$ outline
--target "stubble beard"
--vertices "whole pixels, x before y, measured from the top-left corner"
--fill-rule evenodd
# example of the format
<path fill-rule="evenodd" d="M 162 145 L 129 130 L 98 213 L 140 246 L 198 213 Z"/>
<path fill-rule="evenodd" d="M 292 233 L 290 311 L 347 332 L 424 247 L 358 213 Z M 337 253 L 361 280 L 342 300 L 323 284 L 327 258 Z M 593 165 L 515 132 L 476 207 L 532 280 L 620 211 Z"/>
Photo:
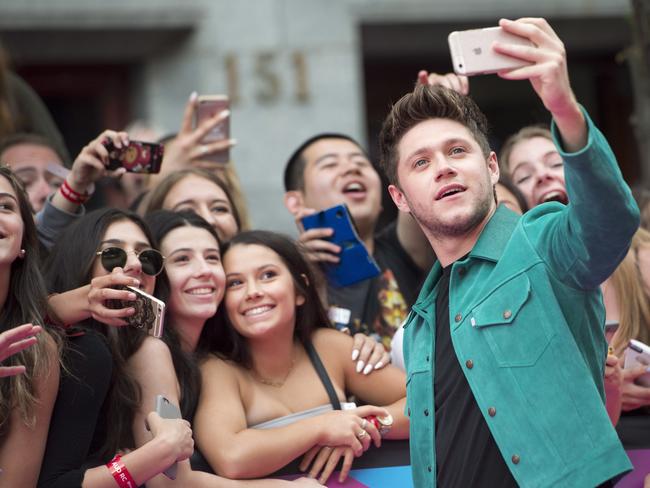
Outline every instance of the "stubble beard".
<path fill-rule="evenodd" d="M 438 240 L 453 237 L 459 237 L 467 234 L 485 220 L 489 213 L 494 199 L 493 192 L 485 191 L 483 196 L 475 202 L 470 214 L 463 218 L 454 220 L 450 222 L 437 218 L 429 212 L 423 211 L 415 211 L 415 208 L 407 198 L 407 201 L 411 209 L 411 213 L 425 233 Z"/>

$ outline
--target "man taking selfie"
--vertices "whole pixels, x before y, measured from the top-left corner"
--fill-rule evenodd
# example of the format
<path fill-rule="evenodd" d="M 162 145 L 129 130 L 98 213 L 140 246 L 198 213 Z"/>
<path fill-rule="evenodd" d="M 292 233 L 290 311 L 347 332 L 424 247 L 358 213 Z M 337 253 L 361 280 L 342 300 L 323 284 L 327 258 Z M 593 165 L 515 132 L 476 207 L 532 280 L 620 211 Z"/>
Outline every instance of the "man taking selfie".
<path fill-rule="evenodd" d="M 525 18 L 516 21 L 500 20 L 503 31 L 532 40 L 532 45 L 494 43 L 493 51 L 527 62 L 521 67 L 498 73 L 503 79 L 528 79 L 551 115 L 553 139 L 564 161 L 569 204 L 544 203 L 520 217 L 504 207 L 495 207 L 494 186 L 500 177 L 497 160 L 487 141 L 487 120 L 471 99 L 447 88 L 420 84 L 396 103 L 384 123 L 380 139 L 383 168 L 390 182 L 389 191 L 399 210 L 411 214 L 420 225 L 438 259 L 431 270 L 405 324 L 404 349 L 407 372 L 407 410 L 411 423 L 411 459 L 416 487 L 489 486 L 582 487 L 611 486 L 611 479 L 632 468 L 604 408 L 603 373 L 607 349 L 603 331 L 604 313 L 599 287 L 624 257 L 639 222 L 639 213 L 605 138 L 577 102 L 569 82 L 563 44 L 545 20 Z"/>

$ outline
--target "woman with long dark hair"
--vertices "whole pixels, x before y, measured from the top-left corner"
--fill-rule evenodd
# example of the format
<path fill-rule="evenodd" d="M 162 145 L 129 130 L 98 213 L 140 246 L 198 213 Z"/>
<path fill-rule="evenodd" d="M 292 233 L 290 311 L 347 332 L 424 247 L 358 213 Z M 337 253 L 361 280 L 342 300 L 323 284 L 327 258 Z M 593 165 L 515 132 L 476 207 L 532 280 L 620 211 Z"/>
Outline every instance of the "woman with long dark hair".
<path fill-rule="evenodd" d="M 46 292 L 39 270 L 37 238 L 28 198 L 21 184 L 8 167 L 0 165 L 0 342 L 10 341 L 10 345 L 3 351 L 3 365 L 0 372 L 0 376 L 8 376 L 0 379 L 0 464 L 2 468 L 1 481 L 4 486 L 32 486 L 36 483 L 45 447 L 49 422 L 59 383 L 58 348 L 55 333 L 51 334 L 37 325 L 43 323 Z M 37 334 L 39 338 L 30 338 Z"/>
<path fill-rule="evenodd" d="M 194 421 L 197 444 L 213 469 L 229 477 L 238 478 L 264 476 L 274 472 L 306 452 L 310 453 L 305 464 L 313 463 L 310 475 L 320 474 L 320 481 L 324 483 L 340 459 L 345 458 L 341 478 L 347 475 L 353 458 L 369 448 L 370 443 L 381 444 L 380 430 L 386 430 L 385 438 L 408 438 L 408 420 L 404 417 L 405 381 L 403 372 L 390 366 L 368 376 L 357 374 L 349 353 L 354 339 L 329 327 L 329 321 L 317 293 L 316 276 L 308 262 L 293 241 L 279 234 L 263 231 L 239 233 L 230 241 L 223 258 L 226 275 L 225 311 L 230 340 L 211 343 L 213 353 L 202 364 L 202 391 Z M 343 408 L 349 393 L 371 404 L 349 410 Z"/>
<path fill-rule="evenodd" d="M 134 301 L 135 293 L 115 286 L 136 286 L 149 293 L 153 292 L 157 275 L 162 271 L 164 259 L 154 247 L 154 242 L 144 222 L 135 214 L 114 209 L 103 209 L 88 214 L 67 229 L 51 252 L 46 271 L 50 291 L 65 297 L 65 307 L 55 307 L 59 321 L 74 326 L 67 328 L 67 342 L 64 360 L 68 371 L 64 372 L 51 423 L 45 457 L 38 486 L 55 486 L 112 487 L 121 473 L 129 473 L 133 485 L 140 485 L 167 468 L 178 460 L 186 459 L 194 448 L 188 421 L 162 419 L 154 412 L 148 415 L 149 442 L 123 456 L 116 455 L 119 451 L 134 448 L 133 429 L 134 416 L 140 404 L 141 391 L 126 365 L 127 360 L 141 345 L 147 336 L 145 331 L 131 327 L 107 327 L 106 323 L 125 325 L 124 318 L 134 314 L 133 306 L 110 310 L 106 300 Z"/>

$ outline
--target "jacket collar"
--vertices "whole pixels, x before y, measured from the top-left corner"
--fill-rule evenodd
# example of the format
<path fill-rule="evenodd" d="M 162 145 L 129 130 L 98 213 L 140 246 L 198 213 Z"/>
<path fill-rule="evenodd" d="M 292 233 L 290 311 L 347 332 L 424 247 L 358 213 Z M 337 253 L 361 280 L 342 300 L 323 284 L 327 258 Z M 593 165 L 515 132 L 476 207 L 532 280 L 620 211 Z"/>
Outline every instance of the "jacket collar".
<path fill-rule="evenodd" d="M 475 258 L 483 259 L 497 262 L 500 258 L 511 236 L 513 230 L 519 220 L 520 216 L 504 206 L 499 205 L 481 233 L 475 245 L 469 254 L 468 259 Z M 442 272 L 442 268 L 438 260 L 436 261 L 422 286 L 421 291 L 416 302 L 412 307 L 414 311 L 421 315 L 427 308 L 433 298 L 434 291 Z"/>
<path fill-rule="evenodd" d="M 519 220 L 520 216 L 503 205 L 499 205 L 481 233 L 475 245 L 469 254 L 469 258 L 480 258 L 496 262 L 499 260 L 511 236 L 513 229 Z"/>

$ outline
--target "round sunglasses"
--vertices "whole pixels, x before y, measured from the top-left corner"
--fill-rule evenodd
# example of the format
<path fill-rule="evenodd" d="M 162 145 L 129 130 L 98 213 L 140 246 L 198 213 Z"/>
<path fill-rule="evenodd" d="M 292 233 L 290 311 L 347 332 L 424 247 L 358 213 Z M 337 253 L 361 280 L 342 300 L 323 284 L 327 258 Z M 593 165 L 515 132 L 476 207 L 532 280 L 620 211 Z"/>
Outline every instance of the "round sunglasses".
<path fill-rule="evenodd" d="M 128 253 L 134 253 L 141 263 L 142 271 L 146 274 L 152 276 L 156 276 L 162 272 L 165 258 L 160 252 L 154 249 L 147 249 L 140 251 L 132 251 L 128 252 L 121 248 L 117 247 L 109 247 L 95 253 L 100 257 L 102 266 L 110 273 L 116 267 L 125 267 L 127 260 Z"/>

